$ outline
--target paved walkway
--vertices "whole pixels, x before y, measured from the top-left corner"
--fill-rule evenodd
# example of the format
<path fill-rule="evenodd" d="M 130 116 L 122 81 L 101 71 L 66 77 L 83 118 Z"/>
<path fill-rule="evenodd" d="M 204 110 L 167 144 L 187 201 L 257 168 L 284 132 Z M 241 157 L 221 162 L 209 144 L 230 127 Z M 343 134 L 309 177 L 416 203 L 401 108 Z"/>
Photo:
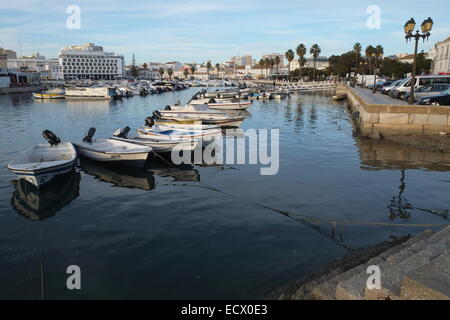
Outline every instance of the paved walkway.
<path fill-rule="evenodd" d="M 380 92 L 375 93 L 372 93 L 372 90 L 364 88 L 357 87 L 353 87 L 355 88 L 352 88 L 361 98 L 365 100 L 367 104 L 375 104 L 396 105 L 410 105 L 405 101 L 401 100 L 392 98 L 390 96 L 381 94 Z"/>

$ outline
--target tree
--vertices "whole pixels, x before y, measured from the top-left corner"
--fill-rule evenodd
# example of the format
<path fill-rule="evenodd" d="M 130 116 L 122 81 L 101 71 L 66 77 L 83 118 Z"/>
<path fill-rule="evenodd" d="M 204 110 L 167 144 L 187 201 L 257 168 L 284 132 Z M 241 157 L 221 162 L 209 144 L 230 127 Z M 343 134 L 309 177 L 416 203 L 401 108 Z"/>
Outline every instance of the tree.
<path fill-rule="evenodd" d="M 162 81 L 163 78 L 163 74 L 164 76 L 165 71 L 163 67 L 160 67 L 159 69 L 159 73 Z"/>
<path fill-rule="evenodd" d="M 369 65 L 369 74 L 373 73 L 372 72 L 372 63 L 371 65 L 372 57 L 372 53 L 375 52 L 375 48 L 371 45 L 370 45 L 366 47 L 365 52 L 366 60 L 368 61 Z"/>
<path fill-rule="evenodd" d="M 297 46 L 296 51 L 296 52 L 299 57 L 298 62 L 299 60 L 299 73 L 298 75 L 300 80 L 301 74 L 301 72 L 303 68 L 306 63 L 306 59 L 304 57 L 306 53 L 306 46 L 302 43 L 301 43 Z"/>
<path fill-rule="evenodd" d="M 184 69 L 183 72 L 183 73 L 185 77 L 186 80 L 187 78 L 187 77 L 189 74 L 189 70 L 188 69 Z"/>
<path fill-rule="evenodd" d="M 359 59 L 362 48 L 360 43 L 358 42 L 356 43 L 355 43 L 353 47 L 353 52 L 354 50 L 356 58 L 355 67 L 355 75 L 356 75 L 358 67 Z"/>
<path fill-rule="evenodd" d="M 145 62 L 143 65 L 143 69 L 147 69 L 148 67 L 148 66 Z"/>
<path fill-rule="evenodd" d="M 279 55 L 275 56 L 274 61 L 275 66 L 276 64 L 277 75 L 279 72 L 279 65 L 281 62 L 281 60 L 279 56 L 277 56 Z"/>
<path fill-rule="evenodd" d="M 272 58 L 269 59 L 270 72 L 272 75 L 273 71 L 273 67 L 275 66 L 275 60 Z"/>
<path fill-rule="evenodd" d="M 218 63 L 216 63 L 215 68 L 217 73 L 217 77 L 218 77 L 220 69 L 220 64 Z"/>
<path fill-rule="evenodd" d="M 206 65 L 207 73 L 209 77 L 209 72 L 212 66 L 211 62 L 209 60 Z"/>
<path fill-rule="evenodd" d="M 294 52 L 292 52 L 294 51 L 290 49 L 286 51 L 285 56 L 288 62 L 288 74 L 289 74 L 291 62 L 292 62 L 295 56 Z"/>
<path fill-rule="evenodd" d="M 193 64 L 192 66 L 191 64 L 190 69 L 192 76 L 193 76 L 196 70 L 196 68 Z"/>
<path fill-rule="evenodd" d="M 174 72 L 172 68 L 168 68 L 167 73 L 169 77 L 169 80 L 173 79 L 172 78 L 172 76 Z"/>
<path fill-rule="evenodd" d="M 313 67 L 314 71 L 313 74 L 313 78 L 316 79 L 316 60 L 319 56 L 321 52 L 321 48 L 316 44 L 314 44 L 310 49 L 310 54 L 312 54 L 313 58 Z"/>

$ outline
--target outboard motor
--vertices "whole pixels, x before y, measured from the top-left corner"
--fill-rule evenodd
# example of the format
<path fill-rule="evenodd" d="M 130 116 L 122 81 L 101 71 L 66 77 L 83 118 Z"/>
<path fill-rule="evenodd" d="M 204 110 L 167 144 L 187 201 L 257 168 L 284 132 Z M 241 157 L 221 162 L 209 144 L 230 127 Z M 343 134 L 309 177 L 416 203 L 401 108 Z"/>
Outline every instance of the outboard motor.
<path fill-rule="evenodd" d="M 155 110 L 152 114 L 153 119 L 157 119 L 157 120 L 161 119 L 162 115 L 161 114 L 158 110 Z"/>
<path fill-rule="evenodd" d="M 171 105 L 166 105 L 168 106 L 165 106 L 164 110 L 172 110 L 170 106 Z M 175 104 L 178 105 L 179 105 L 179 104 Z M 179 103 L 179 101 L 177 102 Z"/>
<path fill-rule="evenodd" d="M 155 123 L 153 118 L 151 117 L 147 117 L 145 120 L 145 126 L 150 127 L 152 127 Z"/>
<path fill-rule="evenodd" d="M 45 130 L 42 132 L 42 136 L 48 141 L 51 146 L 56 145 L 57 145 L 61 142 L 60 138 L 55 135 L 54 133 L 49 130 Z"/>
<path fill-rule="evenodd" d="M 216 100 L 213 98 L 212 98 L 207 102 L 210 103 L 216 103 Z"/>
<path fill-rule="evenodd" d="M 119 138 L 121 138 L 126 139 L 128 136 L 129 131 L 130 133 L 130 128 L 131 127 L 127 126 L 122 129 L 119 129 L 114 132 L 113 135 Z"/>
<path fill-rule="evenodd" d="M 84 139 L 83 137 L 83 142 L 90 143 L 92 143 L 92 139 L 95 134 L 96 130 L 94 127 L 91 127 L 85 135 Z"/>

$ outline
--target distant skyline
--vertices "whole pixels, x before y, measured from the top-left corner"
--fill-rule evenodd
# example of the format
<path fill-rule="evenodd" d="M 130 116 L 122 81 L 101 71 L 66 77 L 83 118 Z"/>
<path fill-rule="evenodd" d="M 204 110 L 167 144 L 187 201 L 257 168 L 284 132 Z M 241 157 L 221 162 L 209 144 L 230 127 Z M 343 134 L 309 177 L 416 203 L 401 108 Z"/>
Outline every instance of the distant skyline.
<path fill-rule="evenodd" d="M 263 54 L 275 52 L 283 53 L 288 49 L 294 49 L 302 41 L 309 49 L 315 42 L 322 48 L 322 55 L 329 56 L 351 50 L 355 42 L 360 42 L 362 46 L 382 44 L 386 55 L 401 53 L 413 53 L 413 43 L 405 43 L 403 25 L 411 17 L 415 18 L 418 28 L 422 21 L 430 16 L 435 21 L 429 42 L 420 43 L 419 50 L 428 50 L 437 42 L 450 36 L 450 20 L 448 16 L 448 0 L 422 1 L 351 1 L 347 0 L 318 2 L 298 0 L 272 1 L 257 0 L 242 1 L 232 0 L 222 1 L 208 0 L 162 1 L 70 0 L 50 0 L 45 2 L 36 0 L 16 0 L 0 2 L 0 47 L 16 51 L 18 55 L 28 55 L 37 52 L 49 58 L 56 58 L 61 47 L 91 42 L 104 47 L 105 51 L 123 54 L 128 65 L 134 52 L 137 64 L 151 61 L 212 62 L 224 62 L 234 55 L 251 55 L 257 59 Z M 69 5 L 77 5 L 81 11 L 81 28 L 71 30 L 65 25 L 69 15 L 66 10 Z M 369 29 L 366 24 L 370 14 L 365 12 L 370 5 L 379 6 L 381 15 L 381 29 Z"/>

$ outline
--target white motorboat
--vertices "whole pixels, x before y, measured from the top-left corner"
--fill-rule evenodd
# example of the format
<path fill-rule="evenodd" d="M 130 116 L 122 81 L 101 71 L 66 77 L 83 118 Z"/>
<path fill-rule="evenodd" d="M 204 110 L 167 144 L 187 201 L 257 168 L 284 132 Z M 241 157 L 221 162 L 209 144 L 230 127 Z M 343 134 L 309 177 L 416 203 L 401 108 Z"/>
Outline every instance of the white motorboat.
<path fill-rule="evenodd" d="M 221 102 L 209 103 L 207 104 L 208 108 L 213 109 L 233 110 L 244 110 L 251 106 L 252 102 L 250 101 L 245 101 L 233 102 L 229 101 L 231 102 Z"/>
<path fill-rule="evenodd" d="M 137 165 L 143 165 L 152 149 L 151 147 L 147 146 L 138 145 L 124 141 L 119 141 L 115 139 L 105 138 L 107 139 L 93 139 L 95 132 L 95 128 L 91 128 L 84 138 L 82 142 L 78 143 L 74 143 L 76 149 L 79 154 L 85 157 L 96 161 L 115 162 L 120 161 L 128 164 Z"/>
<path fill-rule="evenodd" d="M 177 105 L 170 106 L 166 106 L 164 110 L 160 110 L 159 113 L 164 116 L 174 116 L 185 115 L 206 116 L 211 116 L 224 115 L 221 111 L 213 110 L 209 109 L 207 105 L 187 105 L 183 106 Z"/>
<path fill-rule="evenodd" d="M 193 151 L 197 146 L 200 140 L 196 139 L 180 139 L 164 140 L 148 139 L 147 136 L 141 137 L 128 137 L 129 127 L 125 127 L 124 129 L 119 129 L 114 132 L 111 139 L 115 140 L 134 144 L 138 145 L 151 147 L 153 151 L 158 152 L 170 152 L 174 150 Z"/>
<path fill-rule="evenodd" d="M 63 142 L 49 130 L 45 130 L 42 134 L 49 143 L 36 145 L 26 150 L 17 157 L 8 163 L 7 168 L 11 170 L 18 176 L 26 180 L 39 188 L 52 180 L 56 176 L 70 172 L 76 166 L 77 160 L 77 153 L 71 142 Z"/>
<path fill-rule="evenodd" d="M 138 129 L 137 132 L 140 138 L 162 141 L 173 141 L 198 139 L 202 141 L 203 146 L 207 146 L 208 144 L 217 140 L 221 136 L 222 132 L 220 128 L 205 130 L 194 130 L 190 131 L 173 129 L 163 130 L 157 127 L 145 127 L 142 129 Z"/>
<path fill-rule="evenodd" d="M 237 117 L 229 116 L 223 112 L 218 112 L 209 114 L 193 113 L 185 113 L 181 112 L 172 114 L 163 114 L 158 111 L 154 111 L 153 116 L 157 119 L 177 121 L 190 121 L 188 120 L 197 121 L 202 121 L 203 124 L 207 124 L 214 125 L 221 127 L 239 127 L 245 119 L 244 117 Z"/>

